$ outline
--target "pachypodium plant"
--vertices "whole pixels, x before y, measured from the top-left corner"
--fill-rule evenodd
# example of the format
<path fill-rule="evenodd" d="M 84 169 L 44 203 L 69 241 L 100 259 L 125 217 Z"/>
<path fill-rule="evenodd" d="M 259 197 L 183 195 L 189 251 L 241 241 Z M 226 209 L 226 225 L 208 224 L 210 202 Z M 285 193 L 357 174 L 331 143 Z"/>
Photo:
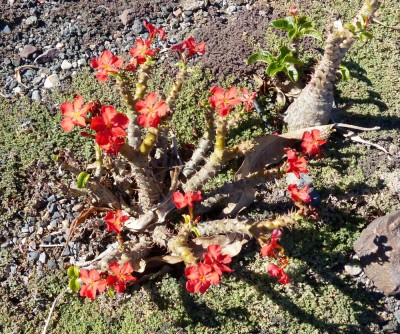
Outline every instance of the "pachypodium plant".
<path fill-rule="evenodd" d="M 143 22 L 149 33 L 148 39 L 137 38 L 128 61 L 107 51 L 91 61 L 97 80 L 104 83 L 113 80 L 118 87 L 123 105 L 121 109 L 95 101 L 85 102 L 79 94 L 73 101 L 61 104 L 63 117 L 61 127 L 66 133 L 81 128 L 81 134 L 94 144 L 94 162 L 88 170 L 79 170 L 72 157 L 65 155 L 57 159 L 61 169 L 73 174 L 78 179 L 73 193 L 87 196 L 89 208 L 81 212 L 71 226 L 71 239 L 78 224 L 82 225 L 90 215 L 103 215 L 104 228 L 111 233 L 106 240 L 114 239 L 101 254 L 88 261 L 75 260 L 68 272 L 71 290 L 91 299 L 106 291 L 112 296 L 126 290 L 128 285 L 157 275 L 156 268 L 175 265 L 183 264 L 187 292 L 204 294 L 211 286 L 219 284 L 223 275 L 234 272 L 229 265 L 249 238 L 255 238 L 261 246 L 261 256 L 270 258 L 266 272 L 284 284 L 291 282 L 285 271 L 290 260 L 279 243 L 284 228 L 315 214 L 309 195 L 309 187 L 302 187 L 298 184 L 290 184 L 288 189 L 297 209 L 267 220 L 259 221 L 240 215 L 255 200 L 255 187 L 275 177 L 280 178 L 285 174 L 293 173 L 298 180 L 308 172 L 306 156 L 321 156 L 320 147 L 328 134 L 315 130 L 283 135 L 268 135 L 263 139 L 276 145 L 277 149 L 267 153 L 275 167 L 267 170 L 268 162 L 255 170 L 250 157 L 257 153 L 257 139 L 226 145 L 230 130 L 238 126 L 243 111 L 252 112 L 254 100 L 257 94 L 244 88 L 215 86 L 210 88 L 208 100 L 198 102 L 203 107 L 206 124 L 203 136 L 190 159 L 182 162 L 170 125 L 176 100 L 190 71 L 188 60 L 205 53 L 206 43 L 198 43 L 191 37 L 170 48 L 170 52 L 177 52 L 179 71 L 168 94 L 164 97 L 161 92 L 148 91 L 147 81 L 160 51 L 152 46 L 157 38 L 161 43 L 165 36 L 165 30 L 157 28 L 150 23 Z M 202 187 L 231 162 L 244 157 L 243 164 L 234 181 L 206 193 Z M 291 147 L 300 140 L 304 156 Z M 137 74 L 136 80 L 131 82 L 132 72 Z"/>

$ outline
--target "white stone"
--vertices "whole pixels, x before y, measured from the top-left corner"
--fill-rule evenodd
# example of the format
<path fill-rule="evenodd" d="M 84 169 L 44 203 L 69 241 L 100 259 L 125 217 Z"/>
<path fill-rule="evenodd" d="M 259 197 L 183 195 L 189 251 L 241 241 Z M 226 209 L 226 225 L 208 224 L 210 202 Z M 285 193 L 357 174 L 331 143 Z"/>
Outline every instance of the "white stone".
<path fill-rule="evenodd" d="M 45 81 L 44 84 L 44 88 L 47 89 L 52 89 L 59 86 L 60 84 L 59 78 L 58 78 L 57 74 L 53 74 L 49 76 L 48 76 Z"/>
<path fill-rule="evenodd" d="M 68 61 L 67 60 L 63 60 L 62 64 L 61 65 L 61 69 L 66 70 L 70 69 L 72 68 L 72 64 Z"/>

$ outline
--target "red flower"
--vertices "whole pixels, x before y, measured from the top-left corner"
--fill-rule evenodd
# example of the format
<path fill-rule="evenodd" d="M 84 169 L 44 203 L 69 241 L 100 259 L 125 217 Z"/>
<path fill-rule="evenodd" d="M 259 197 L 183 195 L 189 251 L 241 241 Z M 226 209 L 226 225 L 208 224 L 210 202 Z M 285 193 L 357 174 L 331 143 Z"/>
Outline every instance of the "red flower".
<path fill-rule="evenodd" d="M 211 88 L 212 97 L 209 97 L 209 101 L 212 107 L 217 110 L 217 113 L 222 117 L 226 117 L 229 113 L 231 108 L 241 103 L 241 100 L 237 96 L 238 92 L 236 87 L 231 87 L 225 91 L 221 88 L 215 86 Z"/>
<path fill-rule="evenodd" d="M 137 62 L 137 64 L 141 64 L 146 62 L 146 60 L 147 56 L 151 57 L 155 56 L 155 53 L 150 47 L 152 41 L 149 39 L 144 41 L 143 39 L 137 37 L 136 42 L 136 46 L 130 49 L 130 53 L 134 59 L 133 63 Z M 132 60 L 131 63 L 132 65 Z"/>
<path fill-rule="evenodd" d="M 245 89 L 247 88 L 243 88 L 242 91 L 242 97 L 239 98 L 240 101 L 245 103 L 245 108 L 248 113 L 253 106 L 253 102 L 257 94 L 256 92 L 252 93 L 250 93 Z"/>
<path fill-rule="evenodd" d="M 194 206 L 194 202 L 196 201 L 200 201 L 203 199 L 201 193 L 200 189 L 197 193 L 193 193 L 192 191 L 189 191 L 184 194 L 183 194 L 178 191 L 173 193 L 172 198 L 175 204 L 178 209 L 181 209 L 187 206 L 192 207 Z"/>
<path fill-rule="evenodd" d="M 91 124 L 91 129 L 97 132 L 95 139 L 98 145 L 107 153 L 111 153 L 115 154 L 118 153 L 121 147 L 125 142 L 123 138 L 127 135 L 125 131 L 129 123 L 129 119 L 123 114 L 117 112 L 113 106 L 103 106 L 101 109 L 101 116 L 96 116 L 92 119 Z"/>
<path fill-rule="evenodd" d="M 229 264 L 232 260 L 232 258 L 228 255 L 222 255 L 221 252 L 221 247 L 218 245 L 211 245 L 207 247 L 207 253 L 203 254 L 204 263 L 211 266 L 212 269 L 220 276 L 222 276 L 223 272 L 233 272 L 233 270 L 224 264 Z"/>
<path fill-rule="evenodd" d="M 92 67 L 97 70 L 96 77 L 100 82 L 105 82 L 108 78 L 108 74 L 114 74 L 118 73 L 118 69 L 122 67 L 123 63 L 123 59 L 116 56 L 112 54 L 109 50 L 104 50 L 100 57 L 101 58 L 94 58 L 91 63 Z"/>
<path fill-rule="evenodd" d="M 278 243 L 279 240 L 282 235 L 282 231 L 279 229 L 274 229 L 271 234 L 271 238 L 270 241 L 261 248 L 260 251 L 262 257 L 275 257 L 277 252 L 277 250 L 281 249 L 281 247 Z"/>
<path fill-rule="evenodd" d="M 309 171 L 306 167 L 307 163 L 306 159 L 303 157 L 297 157 L 297 152 L 294 150 L 286 150 L 288 167 L 286 170 L 286 173 L 294 172 L 293 173 L 297 176 L 295 177 L 300 178 L 300 173 L 308 173 Z"/>
<path fill-rule="evenodd" d="M 115 212 L 111 211 L 106 214 L 105 218 L 104 218 L 107 224 L 107 230 L 111 232 L 112 231 L 113 231 L 118 234 L 120 233 L 123 225 L 125 221 L 126 221 L 131 217 L 127 216 L 124 216 L 121 210 L 116 210 Z"/>
<path fill-rule="evenodd" d="M 197 44 L 192 36 L 182 42 L 171 47 L 172 50 L 175 50 L 182 53 L 186 50 L 187 50 L 188 54 L 189 57 L 195 55 L 196 53 L 205 54 L 205 42 L 202 42 Z"/>
<path fill-rule="evenodd" d="M 153 92 L 147 95 L 144 100 L 141 100 L 136 103 L 135 107 L 138 112 L 143 115 L 139 115 L 138 120 L 139 125 L 146 127 L 158 127 L 161 121 L 161 117 L 167 115 L 167 104 L 163 101 L 157 102 L 158 95 Z"/>
<path fill-rule="evenodd" d="M 92 101 L 83 107 L 84 101 L 81 95 L 77 95 L 72 103 L 70 102 L 64 102 L 60 107 L 62 114 L 65 118 L 61 122 L 61 128 L 67 133 L 71 132 L 75 125 L 83 127 L 87 126 L 86 125 L 86 121 L 84 115 L 89 112 L 93 105 Z"/>
<path fill-rule="evenodd" d="M 297 185 L 295 184 L 291 184 L 288 186 L 288 190 L 290 191 L 291 198 L 294 202 L 301 201 L 305 203 L 308 203 L 312 201 L 311 197 L 308 192 L 310 188 L 309 184 L 305 186 L 299 190 Z"/>
<path fill-rule="evenodd" d="M 106 280 L 100 279 L 100 274 L 97 270 L 93 269 L 92 269 L 88 272 L 87 270 L 81 269 L 79 275 L 85 285 L 82 286 L 80 290 L 80 296 L 85 297 L 87 297 L 93 300 L 95 300 L 97 292 L 97 291 L 101 293 L 104 292 L 107 283 Z"/>
<path fill-rule="evenodd" d="M 270 263 L 267 267 L 267 273 L 273 277 L 278 278 L 280 279 L 278 281 L 282 284 L 286 284 L 290 283 L 290 279 L 284 271 L 283 268 L 280 267 L 274 264 Z"/>
<path fill-rule="evenodd" d="M 136 278 L 130 274 L 133 272 L 133 268 L 131 264 L 127 261 L 123 266 L 122 264 L 121 268 L 117 262 L 114 263 L 110 264 L 109 268 L 111 272 L 112 271 L 114 275 L 109 275 L 107 278 L 107 284 L 110 286 L 114 286 L 115 290 L 117 293 L 121 293 L 125 291 L 126 289 L 126 282 L 129 281 L 135 282 Z"/>
<path fill-rule="evenodd" d="M 165 37 L 165 30 L 161 28 L 159 29 L 155 28 L 155 26 L 150 23 L 146 21 L 143 21 L 143 24 L 145 28 L 149 31 L 149 40 L 152 41 L 158 33 L 159 35 L 160 40 L 163 40 Z"/>
<path fill-rule="evenodd" d="M 311 133 L 307 131 L 303 133 L 301 146 L 304 154 L 307 154 L 311 156 L 318 155 L 320 152 L 320 146 L 325 144 L 328 141 L 319 139 L 321 135 L 321 134 L 320 130 L 316 129 L 315 129 L 311 131 Z"/>
<path fill-rule="evenodd" d="M 193 293 L 200 292 L 200 294 L 204 294 L 205 292 L 210 286 L 212 284 L 216 285 L 220 283 L 220 277 L 217 272 L 212 270 L 211 266 L 203 263 L 199 263 L 198 266 L 192 266 L 185 269 L 185 275 L 188 280 L 186 283 L 186 288 L 188 292 Z"/>
<path fill-rule="evenodd" d="M 289 10 L 289 14 L 292 16 L 297 16 L 298 10 L 299 10 L 298 7 L 295 6 L 291 6 Z"/>

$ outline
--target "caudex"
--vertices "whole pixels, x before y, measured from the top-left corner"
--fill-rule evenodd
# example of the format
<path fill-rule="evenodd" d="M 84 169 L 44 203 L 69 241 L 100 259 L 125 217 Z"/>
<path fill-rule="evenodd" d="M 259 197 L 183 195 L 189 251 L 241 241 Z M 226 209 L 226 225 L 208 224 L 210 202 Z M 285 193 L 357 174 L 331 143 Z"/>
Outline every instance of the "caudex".
<path fill-rule="evenodd" d="M 189 293 L 204 292 L 211 286 L 219 283 L 223 274 L 234 271 L 228 265 L 249 239 L 255 238 L 261 246 L 261 256 L 268 258 L 267 272 L 284 284 L 291 282 L 285 270 L 289 260 L 279 242 L 284 227 L 289 227 L 307 216 L 315 215 L 308 185 L 301 187 L 298 181 L 288 184 L 288 191 L 297 208 L 289 213 L 259 222 L 239 214 L 254 201 L 255 187 L 286 174 L 299 181 L 308 173 L 307 159 L 320 156 L 320 146 L 324 144 L 333 126 L 328 124 L 330 112 L 319 107 L 331 104 L 331 77 L 344 53 L 354 41 L 360 21 L 364 26 L 377 8 L 377 1 L 366 1 L 362 10 L 353 23 L 354 31 L 337 23 L 328 38 L 325 54 L 311 81 L 289 109 L 285 119 L 291 132 L 280 135 L 270 135 L 230 146 L 226 145 L 228 132 L 240 123 L 238 108 L 251 113 L 257 93 L 231 87 L 225 90 L 216 86 L 210 88 L 208 101 L 200 101 L 206 121 L 204 133 L 190 159 L 182 162 L 176 140 L 169 126 L 174 109 L 174 104 L 190 72 L 189 60 L 207 52 L 205 43 L 197 43 L 192 36 L 170 49 L 179 54 L 178 73 L 167 96 L 148 91 L 148 80 L 159 51 L 153 45 L 156 39 L 163 40 L 166 32 L 144 21 L 149 33 L 148 39 L 137 38 L 128 62 L 106 50 L 91 62 L 99 82 L 114 81 L 118 87 L 124 107 L 121 111 L 97 101 L 85 102 L 79 94 L 72 102 L 66 102 L 61 105 L 63 117 L 61 128 L 68 133 L 77 127 L 83 128 L 82 135 L 93 141 L 96 159 L 91 174 L 77 168 L 72 158 L 67 154 L 59 157 L 60 168 L 74 175 L 78 181 L 73 187 L 75 193 L 88 196 L 92 207 L 81 212 L 70 228 L 70 239 L 79 225 L 92 214 L 102 215 L 110 233 L 116 233 L 115 241 L 107 246 L 106 250 L 90 261 L 75 261 L 68 271 L 71 289 L 91 299 L 108 288 L 110 294 L 123 292 L 128 282 L 143 281 L 147 274 L 162 266 L 160 273 L 179 263 L 183 264 Z M 204 184 L 233 161 L 240 158 L 244 159 L 233 181 L 207 193 L 203 191 Z M 304 98 L 310 95 L 307 110 L 298 106 Z M 292 146 L 301 141 L 301 153 Z M 134 73 L 138 76 L 133 86 L 130 73 Z M 212 211 L 216 220 L 206 220 Z"/>

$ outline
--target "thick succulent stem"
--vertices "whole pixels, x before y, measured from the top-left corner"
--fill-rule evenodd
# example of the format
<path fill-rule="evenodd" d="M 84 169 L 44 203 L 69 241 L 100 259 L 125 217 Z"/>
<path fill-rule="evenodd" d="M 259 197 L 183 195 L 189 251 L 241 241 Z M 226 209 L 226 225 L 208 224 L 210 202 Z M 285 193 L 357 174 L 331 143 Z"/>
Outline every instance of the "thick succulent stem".
<path fill-rule="evenodd" d="M 176 99 L 182 88 L 183 83 L 187 77 L 188 73 L 187 65 L 183 64 L 179 71 L 177 76 L 170 91 L 166 100 L 167 105 L 169 110 L 172 112 L 173 108 L 173 104 Z"/>
<path fill-rule="evenodd" d="M 123 76 L 117 76 L 116 81 L 120 90 L 120 94 L 123 102 L 127 109 L 127 117 L 129 118 L 130 122 L 128 126 L 128 142 L 131 147 L 136 151 L 139 147 L 141 139 L 141 133 L 139 125 L 137 123 L 137 114 L 135 108 L 135 100 L 130 90 L 130 83 L 129 79 Z"/>
<path fill-rule="evenodd" d="M 96 162 L 95 177 L 101 177 L 102 171 L 103 162 L 102 157 L 102 152 L 100 147 L 96 142 L 95 145 L 95 150 Z"/>
<path fill-rule="evenodd" d="M 324 55 L 318 65 L 310 82 L 302 91 L 295 101 L 289 106 L 284 119 L 288 126 L 288 131 L 291 131 L 307 127 L 327 124 L 331 118 L 333 98 L 333 88 L 336 77 L 336 73 L 342 60 L 346 53 L 356 40 L 356 35 L 339 22 L 335 22 L 333 29 L 327 38 Z M 375 0 L 366 0 L 358 15 L 353 20 L 354 24 L 362 19 L 362 16 L 372 17 L 379 6 L 379 1 Z"/>
<path fill-rule="evenodd" d="M 225 219 L 217 220 L 202 222 L 196 226 L 199 232 L 203 236 L 213 236 L 219 234 L 238 233 L 249 236 L 252 236 L 250 229 L 253 223 L 251 219 L 240 220 L 240 219 L 235 218 L 233 219 Z"/>
<path fill-rule="evenodd" d="M 199 141 L 198 146 L 192 155 L 191 159 L 186 163 L 184 168 L 182 172 L 187 178 L 193 175 L 196 171 L 197 166 L 203 161 L 205 160 L 207 151 L 210 149 L 212 143 L 215 139 L 215 131 L 213 125 L 213 113 L 208 110 L 206 112 L 206 129 L 201 140 Z"/>
<path fill-rule="evenodd" d="M 134 98 L 135 102 L 143 98 L 145 94 L 147 89 L 147 85 L 149 77 L 149 73 L 151 69 L 152 63 L 148 61 L 142 64 L 141 64 L 137 71 L 138 72 L 138 76 Z"/>

